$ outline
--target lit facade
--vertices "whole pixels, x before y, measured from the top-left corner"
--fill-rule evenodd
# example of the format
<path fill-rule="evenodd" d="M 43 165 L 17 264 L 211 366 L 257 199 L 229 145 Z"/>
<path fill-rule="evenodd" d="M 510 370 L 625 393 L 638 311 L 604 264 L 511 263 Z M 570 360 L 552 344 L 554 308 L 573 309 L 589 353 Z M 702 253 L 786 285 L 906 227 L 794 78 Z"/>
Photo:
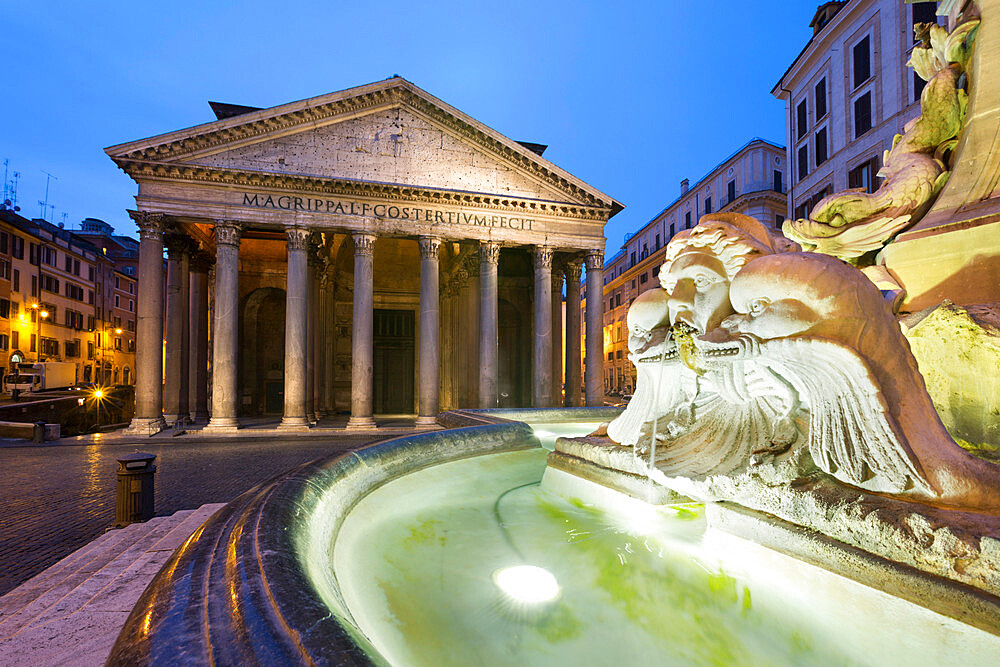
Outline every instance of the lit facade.
<path fill-rule="evenodd" d="M 913 24 L 946 21 L 936 15 L 936 2 L 906 3 L 902 0 L 852 1 L 828 2 L 819 7 L 812 21 L 813 37 L 770 92 L 786 104 L 787 156 L 791 177 L 788 200 L 789 216 L 802 219 L 824 196 L 850 188 L 861 188 L 872 193 L 878 186 L 884 151 L 890 149 L 894 135 L 901 132 L 905 123 L 919 115 L 919 98 L 925 83 L 905 64 L 915 43 Z"/>
<path fill-rule="evenodd" d="M 134 375 L 134 343 L 130 344 L 128 331 L 134 331 L 136 303 L 125 301 L 121 309 L 114 308 L 115 296 L 109 288 L 117 274 L 122 290 L 135 292 L 135 279 L 117 270 L 115 264 L 88 241 L 67 230 L 42 220 L 28 220 L 10 210 L 0 211 L 0 351 L 5 357 L 5 369 L 19 362 L 52 361 L 74 362 L 77 368 L 77 381 L 107 384 L 130 384 Z M 116 334 L 114 322 L 120 322 L 121 334 Z M 123 341 L 116 345 L 115 336 Z"/>

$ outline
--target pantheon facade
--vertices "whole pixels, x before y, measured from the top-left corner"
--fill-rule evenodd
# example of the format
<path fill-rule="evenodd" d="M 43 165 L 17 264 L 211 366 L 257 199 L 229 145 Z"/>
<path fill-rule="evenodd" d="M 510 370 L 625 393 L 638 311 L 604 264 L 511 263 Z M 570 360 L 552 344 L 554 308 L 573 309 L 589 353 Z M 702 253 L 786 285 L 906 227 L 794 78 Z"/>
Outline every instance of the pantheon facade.
<path fill-rule="evenodd" d="M 400 77 L 267 109 L 214 105 L 217 121 L 105 149 L 109 156 L 138 184 L 135 211 L 130 212 L 140 231 L 136 414 L 129 431 L 152 434 L 169 423 L 208 420 L 206 431 L 232 431 L 250 417 L 281 416 L 280 429 L 301 430 L 326 414 L 349 413 L 348 428 L 372 429 L 375 414 L 416 414 L 418 424 L 431 424 L 439 411 L 456 408 L 600 404 L 602 393 L 602 336 L 604 224 L 623 207 L 616 201 L 541 157 L 543 146 L 511 140 Z M 586 326 L 580 327 L 581 272 L 587 271 Z M 567 341 L 560 340 L 565 309 Z"/>

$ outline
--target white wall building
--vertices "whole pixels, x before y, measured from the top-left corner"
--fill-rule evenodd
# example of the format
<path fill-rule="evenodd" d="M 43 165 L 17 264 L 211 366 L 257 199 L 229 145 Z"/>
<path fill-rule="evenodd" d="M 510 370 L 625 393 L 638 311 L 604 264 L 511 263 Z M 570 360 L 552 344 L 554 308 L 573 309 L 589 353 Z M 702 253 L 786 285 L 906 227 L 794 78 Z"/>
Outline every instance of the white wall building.
<path fill-rule="evenodd" d="M 849 188 L 864 188 L 872 193 L 878 186 L 877 172 L 881 168 L 883 151 L 889 149 L 894 135 L 901 132 L 905 123 L 919 114 L 919 99 L 924 82 L 905 64 L 915 43 L 913 25 L 922 22 L 945 22 L 936 16 L 936 2 L 908 4 L 901 0 L 851 0 L 820 4 L 810 25 L 815 33 L 772 90 L 772 94 L 786 103 L 787 157 L 791 176 L 788 196 L 789 216 L 802 219 L 823 196 Z"/>

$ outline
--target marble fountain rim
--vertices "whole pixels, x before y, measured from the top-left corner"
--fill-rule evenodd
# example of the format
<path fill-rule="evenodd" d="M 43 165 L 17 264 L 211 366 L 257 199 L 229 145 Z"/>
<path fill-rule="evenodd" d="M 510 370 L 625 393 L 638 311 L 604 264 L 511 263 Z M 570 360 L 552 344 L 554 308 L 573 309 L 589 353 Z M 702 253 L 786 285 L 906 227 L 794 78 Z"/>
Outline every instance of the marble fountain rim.
<path fill-rule="evenodd" d="M 332 514 L 325 537 L 334 540 L 346 516 L 362 498 L 391 480 L 430 466 L 480 455 L 539 447 L 539 442 L 524 419 L 550 423 L 612 419 L 621 410 L 617 408 L 557 408 L 549 409 L 466 410 L 441 413 L 439 420 L 448 430 L 413 434 L 381 442 L 357 451 L 318 459 L 280 474 L 241 495 L 217 513 L 178 548 L 149 585 L 133 609 L 108 658 L 108 666 L 169 662 L 369 665 L 381 662 L 378 653 L 354 622 L 341 596 L 334 574 L 326 583 L 325 600 L 307 571 L 303 552 L 308 550 L 308 542 L 321 543 L 308 520 L 319 503 L 324 503 L 324 512 Z M 336 483 L 337 494 L 326 493 Z"/>

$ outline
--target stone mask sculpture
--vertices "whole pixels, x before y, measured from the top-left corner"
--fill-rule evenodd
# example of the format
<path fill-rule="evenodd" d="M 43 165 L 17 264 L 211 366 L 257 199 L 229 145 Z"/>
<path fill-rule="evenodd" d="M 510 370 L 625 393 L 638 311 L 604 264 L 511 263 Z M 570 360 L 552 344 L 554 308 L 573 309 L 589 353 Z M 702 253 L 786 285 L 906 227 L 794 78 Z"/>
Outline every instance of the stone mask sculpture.
<path fill-rule="evenodd" d="M 637 389 L 625 411 L 607 426 L 607 434 L 614 442 L 635 447 L 637 452 L 649 452 L 657 464 L 672 470 L 705 474 L 739 464 L 749 443 L 729 436 L 718 437 L 708 446 L 702 444 L 702 431 L 692 429 L 696 415 L 716 409 L 726 412 L 718 419 L 740 419 L 738 414 L 729 414 L 734 403 L 720 399 L 719 385 L 733 386 L 733 382 L 717 381 L 714 373 L 707 377 L 698 365 L 699 352 L 691 337 L 714 329 L 734 312 L 729 299 L 729 282 L 751 257 L 798 248 L 794 244 L 770 231 L 756 219 L 741 214 L 723 213 L 705 215 L 696 227 L 676 235 L 667 246 L 659 277 L 663 288 L 646 291 L 634 301 L 628 315 L 630 359 L 637 368 Z M 656 460 L 655 443 L 670 440 L 672 446 L 659 452 L 668 458 Z M 760 429 L 770 428 L 761 422 Z"/>

